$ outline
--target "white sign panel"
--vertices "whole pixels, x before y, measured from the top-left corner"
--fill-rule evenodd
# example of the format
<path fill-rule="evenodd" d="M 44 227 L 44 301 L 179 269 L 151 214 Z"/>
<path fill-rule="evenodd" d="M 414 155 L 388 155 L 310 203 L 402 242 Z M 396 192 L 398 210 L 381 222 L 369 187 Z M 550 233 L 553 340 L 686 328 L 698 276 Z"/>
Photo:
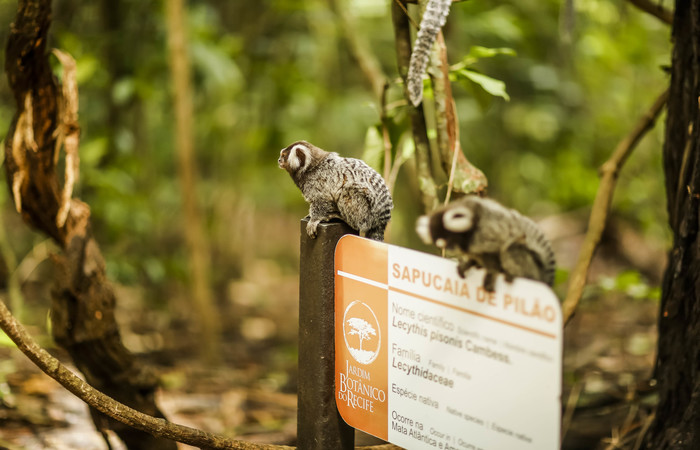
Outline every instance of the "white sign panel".
<path fill-rule="evenodd" d="M 408 449 L 559 449 L 562 351 L 562 319 L 559 302 L 548 286 L 522 278 L 508 284 L 500 275 L 493 294 L 482 288 L 483 270 L 470 270 L 465 279 L 459 276 L 454 261 L 353 236 L 344 236 L 336 249 L 336 400 L 343 419 L 354 427 Z"/>

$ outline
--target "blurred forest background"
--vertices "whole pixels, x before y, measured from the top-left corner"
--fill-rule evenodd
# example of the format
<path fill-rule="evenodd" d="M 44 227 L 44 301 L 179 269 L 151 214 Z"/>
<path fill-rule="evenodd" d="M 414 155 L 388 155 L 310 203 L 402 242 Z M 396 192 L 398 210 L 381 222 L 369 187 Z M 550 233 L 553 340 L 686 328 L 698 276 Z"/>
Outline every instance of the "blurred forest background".
<path fill-rule="evenodd" d="M 175 145 L 176 130 L 164 3 L 132 0 L 56 0 L 49 44 L 75 57 L 80 94 L 80 179 L 74 195 L 91 206 L 93 226 L 118 296 L 117 313 L 125 345 L 162 373 L 161 405 L 170 419 L 216 432 L 280 442 L 294 434 L 295 406 L 299 220 L 307 214 L 307 205 L 287 174 L 276 166 L 279 150 L 300 138 L 345 156 L 362 157 L 375 165 L 380 105 L 347 43 L 352 36 L 364 38 L 391 81 L 389 92 L 394 101 L 401 96 L 389 0 L 342 0 L 190 1 L 187 5 L 187 37 L 192 69 L 194 145 L 197 172 L 196 197 L 210 263 L 208 282 L 221 326 L 219 366 L 202 363 L 197 317 L 189 298 L 191 281 Z M 669 83 L 664 68 L 670 62 L 670 27 L 624 0 L 486 2 L 474 0 L 454 3 L 445 31 L 464 153 L 489 179 L 488 195 L 538 220 L 555 245 L 559 267 L 555 291 L 563 299 L 569 272 L 575 262 L 598 184 L 598 168 Z M 659 286 L 669 240 L 661 156 L 663 118 L 638 147 L 622 171 L 611 218 L 578 314 L 566 331 L 564 400 L 573 392 L 580 409 L 565 422 L 569 448 L 590 448 L 622 427 L 631 408 L 601 411 L 611 398 L 625 399 L 632 386 L 650 376 L 654 355 Z M 66 410 L 70 395 L 36 371 L 9 343 L 0 340 L 0 439 L 0 446 L 19 448 L 72 448 L 68 434 L 55 435 L 77 420 Z M 0 187 L 0 295 L 44 346 L 61 355 L 51 340 L 47 316 L 52 278 L 49 254 L 56 249 L 45 236 L 28 229 L 15 211 L 10 191 Z M 416 217 L 423 212 L 409 143 L 394 188 L 395 207 L 387 238 L 388 243 L 424 250 L 413 230 Z M 4 74 L 0 79 L 0 132 L 6 133 L 16 106 Z M 17 8 L 15 1 L 0 0 L 0 41 L 4 43 Z M 399 133 L 410 135 L 405 103 L 391 103 Z M 458 75 L 464 66 L 493 78 L 483 86 Z M 351 18 L 352 29 L 341 26 L 341 10 Z M 585 405 L 597 406 L 587 417 Z"/>

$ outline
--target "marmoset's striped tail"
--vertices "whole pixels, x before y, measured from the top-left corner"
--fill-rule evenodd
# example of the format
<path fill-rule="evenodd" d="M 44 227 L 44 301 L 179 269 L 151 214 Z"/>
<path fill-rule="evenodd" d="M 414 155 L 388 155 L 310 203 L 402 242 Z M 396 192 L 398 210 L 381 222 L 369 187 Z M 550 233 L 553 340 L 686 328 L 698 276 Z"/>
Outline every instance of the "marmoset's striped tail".
<path fill-rule="evenodd" d="M 417 106 L 421 103 L 423 94 L 423 85 L 422 78 L 426 68 L 430 55 L 430 51 L 439 31 L 445 24 L 449 11 L 452 0 L 429 0 L 427 4 L 426 9 L 421 21 L 420 26 L 411 56 L 407 78 L 407 87 L 410 99 L 413 105 Z"/>

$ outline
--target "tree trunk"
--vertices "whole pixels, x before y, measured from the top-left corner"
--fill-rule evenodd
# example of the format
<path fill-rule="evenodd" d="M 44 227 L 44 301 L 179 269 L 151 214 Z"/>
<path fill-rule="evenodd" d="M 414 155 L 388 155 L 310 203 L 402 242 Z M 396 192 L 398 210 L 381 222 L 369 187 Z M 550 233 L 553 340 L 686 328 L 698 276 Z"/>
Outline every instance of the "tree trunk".
<path fill-rule="evenodd" d="M 424 212 L 433 211 L 439 204 L 437 188 L 434 178 L 434 171 L 430 153 L 430 143 L 423 106 L 422 104 L 414 108 L 409 108 L 411 127 L 416 150 L 415 155 L 418 181 Z M 392 20 L 394 31 L 398 69 L 400 75 L 405 82 L 411 55 L 411 36 L 409 19 L 406 12 L 407 4 L 404 0 L 391 2 Z"/>
<path fill-rule="evenodd" d="M 183 0 L 166 0 L 166 15 L 168 29 L 169 55 L 173 84 L 174 104 L 176 123 L 176 143 L 178 163 L 178 170 L 183 200 L 182 205 L 185 236 L 189 254 L 191 295 L 202 338 L 201 345 L 205 359 L 210 363 L 217 363 L 220 357 L 219 342 L 221 325 L 216 310 L 210 284 L 211 258 L 208 242 L 203 227 L 196 194 L 197 180 L 196 161 L 194 155 L 193 108 L 190 66 L 186 43 L 187 29 L 186 12 Z"/>
<path fill-rule="evenodd" d="M 107 151 L 100 161 L 99 167 L 106 167 L 116 160 L 117 151 L 116 146 L 117 133 L 122 125 L 122 108 L 115 100 L 113 89 L 116 83 L 122 79 L 128 72 L 125 66 L 124 57 L 119 47 L 124 44 L 120 41 L 125 38 L 121 34 L 125 32 L 123 25 L 124 17 L 122 0 L 101 0 L 99 4 L 103 31 L 106 37 L 104 48 L 103 59 L 107 72 L 108 81 L 105 85 L 102 100 L 106 105 L 107 112 L 105 132 L 107 137 Z"/>
<path fill-rule="evenodd" d="M 669 219 L 674 238 L 664 278 L 659 321 L 659 334 L 656 373 L 659 389 L 659 403 L 654 421 L 646 437 L 647 449 L 700 449 L 700 236 L 698 232 L 698 209 L 700 198 L 700 126 L 699 120 L 700 76 L 700 0 L 677 0 L 672 34 L 674 44 L 672 60 L 670 93 L 663 155 Z"/>
<path fill-rule="evenodd" d="M 416 150 L 415 155 L 418 183 L 422 196 L 423 207 L 425 212 L 433 211 L 439 204 L 466 194 L 483 194 L 487 187 L 487 180 L 484 174 L 469 162 L 463 152 L 459 141 L 458 120 L 449 77 L 447 51 L 443 35 L 440 31 L 432 52 L 427 71 L 431 78 L 433 94 L 431 99 L 424 98 L 422 103 L 415 107 L 409 107 L 411 126 Z M 410 23 L 407 6 L 408 0 L 399 0 L 391 2 L 392 21 L 394 29 L 398 70 L 406 87 L 406 79 L 412 51 Z M 440 187 L 441 183 L 440 178 L 447 176 L 448 191 L 443 195 Z M 433 117 L 426 121 L 425 103 L 432 103 L 428 108 Z M 435 130 L 437 139 L 431 143 L 429 129 Z M 427 0 L 414 1 L 410 3 L 419 3 L 423 11 Z M 410 106 L 410 99 L 406 90 L 406 99 Z"/>
<path fill-rule="evenodd" d="M 77 87 L 75 81 L 74 61 L 65 54 L 57 55 L 66 68 L 63 94 L 52 73 L 46 48 L 48 30 L 51 22 L 51 0 L 19 0 L 16 19 L 10 28 L 6 52 L 5 69 L 16 103 L 17 109 L 5 141 L 5 166 L 8 182 L 16 208 L 28 224 L 50 236 L 63 250 L 62 255 L 54 258 L 57 267 L 55 284 L 52 294 L 52 331 L 56 342 L 67 350 L 89 384 L 120 401 L 147 414 L 164 417 L 153 400 L 158 378 L 143 368 L 123 345 L 114 315 L 115 295 L 106 277 L 103 257 L 92 235 L 89 206 L 71 197 L 71 191 L 65 189 L 77 179 L 78 163 Z M 159 439 L 110 419 L 94 410 L 90 411 L 99 430 L 112 428 L 130 449 L 175 449 L 175 442 L 164 439 Z M 66 151 L 66 173 L 62 187 L 57 172 L 57 153 L 62 142 Z"/>

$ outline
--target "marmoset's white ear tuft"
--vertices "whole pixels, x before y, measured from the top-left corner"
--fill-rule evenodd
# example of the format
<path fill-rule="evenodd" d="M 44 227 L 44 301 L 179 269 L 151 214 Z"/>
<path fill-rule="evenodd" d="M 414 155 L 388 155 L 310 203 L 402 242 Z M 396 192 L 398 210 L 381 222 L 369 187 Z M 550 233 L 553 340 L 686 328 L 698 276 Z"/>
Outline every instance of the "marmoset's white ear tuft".
<path fill-rule="evenodd" d="M 446 211 L 443 216 L 443 225 L 446 230 L 453 232 L 464 232 L 472 228 L 473 222 L 473 212 L 469 208 L 462 206 L 458 206 Z"/>
<path fill-rule="evenodd" d="M 417 220 L 416 225 L 416 232 L 422 241 L 426 244 L 432 244 L 432 241 L 429 227 L 430 221 L 429 216 L 423 215 Z"/>

